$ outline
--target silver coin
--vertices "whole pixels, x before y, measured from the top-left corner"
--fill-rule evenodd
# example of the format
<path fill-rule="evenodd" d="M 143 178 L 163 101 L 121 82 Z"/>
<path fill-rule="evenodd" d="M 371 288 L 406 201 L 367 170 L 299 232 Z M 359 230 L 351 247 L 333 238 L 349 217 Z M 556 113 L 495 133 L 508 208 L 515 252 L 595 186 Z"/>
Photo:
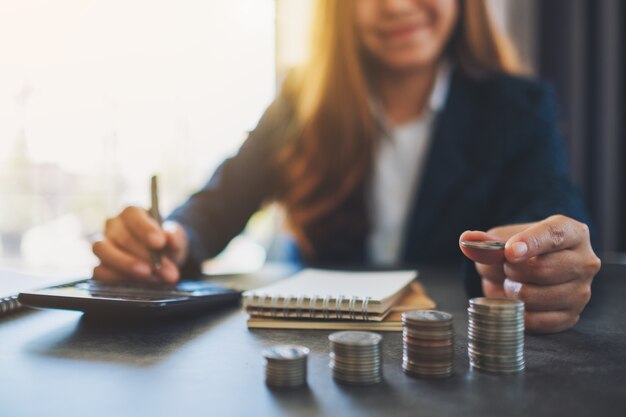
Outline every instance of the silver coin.
<path fill-rule="evenodd" d="M 403 361 L 405 361 L 408 363 L 426 367 L 432 366 L 435 367 L 442 366 L 445 364 L 443 363 L 430 362 L 425 362 L 418 360 L 416 360 L 406 355 L 403 355 Z M 454 361 L 452 357 L 451 360 L 444 361 L 447 363 L 450 364 Z"/>
<path fill-rule="evenodd" d="M 418 369 L 431 370 L 437 370 L 445 368 L 449 368 L 454 366 L 454 361 L 451 360 L 433 363 L 429 362 L 421 362 L 412 360 L 408 358 L 404 358 L 402 363 L 407 367 Z"/>
<path fill-rule="evenodd" d="M 477 344 L 476 342 L 470 341 L 468 344 L 468 350 L 470 347 L 473 351 L 482 352 L 489 354 L 517 354 L 524 351 L 524 345 L 505 345 L 507 346 L 499 345 L 487 345 Z"/>
<path fill-rule="evenodd" d="M 505 242 L 493 241 L 461 241 L 460 243 L 461 247 L 482 250 L 497 251 L 504 250 L 505 246 Z"/>
<path fill-rule="evenodd" d="M 418 339 L 405 336 L 402 339 L 405 344 L 417 347 L 430 348 L 446 348 L 454 346 L 454 338 L 444 339 L 436 339 L 432 340 Z"/>
<path fill-rule="evenodd" d="M 416 323 L 420 324 L 429 323 L 433 323 L 437 325 L 443 322 L 446 324 L 452 321 L 453 317 L 452 315 L 446 312 L 435 310 L 415 310 L 413 311 L 407 311 L 402 314 L 402 320 L 411 323 Z"/>
<path fill-rule="evenodd" d="M 353 331 L 344 331 L 332 333 L 329 337 L 330 342 L 337 344 L 343 345 L 354 346 L 369 346 L 378 344 L 382 342 L 382 336 L 376 333 L 371 332 Z"/>
<path fill-rule="evenodd" d="M 330 346 L 333 348 L 340 349 L 345 351 L 356 352 L 366 352 L 380 350 L 382 345 L 383 344 L 379 342 L 374 344 L 368 345 L 352 345 L 335 342 L 330 342 Z"/>
<path fill-rule="evenodd" d="M 267 369 L 266 367 L 266 375 L 268 374 L 285 376 L 292 375 L 298 375 L 305 374 L 306 372 L 306 367 L 301 367 L 293 369 L 277 369 L 268 367 Z"/>
<path fill-rule="evenodd" d="M 334 380 L 339 383 L 345 385 L 352 385 L 359 386 L 372 385 L 380 383 L 382 380 L 382 376 L 374 378 L 365 380 L 353 380 L 348 378 L 334 377 Z"/>
<path fill-rule="evenodd" d="M 428 369 L 416 367 L 406 366 L 408 365 L 402 365 L 402 369 L 407 373 L 410 373 L 418 376 L 427 377 L 440 377 L 453 375 L 452 374 L 454 370 L 454 367 L 445 367 L 434 369 Z"/>
<path fill-rule="evenodd" d="M 524 352 L 514 352 L 510 353 L 500 352 L 497 353 L 483 352 L 478 353 L 474 351 L 468 351 L 468 357 L 472 360 L 479 360 L 490 363 L 498 363 L 505 364 L 516 363 L 524 361 Z"/>
<path fill-rule="evenodd" d="M 268 379 L 274 381 L 296 381 L 305 380 L 306 378 L 306 372 L 305 372 L 298 374 L 286 375 L 278 374 L 280 375 L 270 374 L 265 374 L 265 379 Z"/>
<path fill-rule="evenodd" d="M 338 375 L 342 377 L 348 378 L 359 379 L 363 379 L 375 377 L 382 374 L 382 369 L 378 368 L 369 370 L 355 371 L 347 370 L 339 368 L 331 368 L 333 375 Z"/>
<path fill-rule="evenodd" d="M 524 333 L 525 327 L 523 323 L 501 323 L 497 324 L 493 323 L 487 323 L 480 321 L 470 319 L 468 323 L 473 326 L 479 328 L 477 327 L 487 330 L 496 332 L 499 331 L 503 331 L 507 330 L 510 331 L 514 331 Z"/>
<path fill-rule="evenodd" d="M 332 373 L 334 377 L 338 377 L 343 379 L 360 380 L 364 380 L 376 378 L 382 376 L 382 371 L 379 369 L 369 371 L 357 372 L 352 372 L 333 368 Z"/>
<path fill-rule="evenodd" d="M 493 327 L 485 326 L 480 323 L 476 323 L 471 320 L 468 325 L 468 329 L 487 336 L 502 337 L 500 336 L 509 337 L 522 338 L 523 340 L 524 334 L 524 327 Z"/>
<path fill-rule="evenodd" d="M 507 338 L 502 336 L 498 337 L 492 337 L 494 336 L 486 337 L 479 333 L 475 332 L 472 330 L 468 330 L 468 341 L 480 346 L 489 347 L 500 347 L 519 346 L 524 344 L 524 337 L 512 338 Z"/>
<path fill-rule="evenodd" d="M 510 319 L 517 318 L 524 311 L 523 302 L 506 298 L 496 297 L 489 298 L 479 297 L 469 301 L 473 304 L 470 304 L 467 309 L 468 313 L 471 316 L 502 319 Z M 513 304 L 493 303 L 489 304 L 483 300 L 500 300 L 515 301 L 521 304 Z"/>
<path fill-rule="evenodd" d="M 402 322 L 403 328 L 412 330 L 421 331 L 448 331 L 454 328 L 453 322 L 421 322 L 419 323 L 407 321 L 406 320 Z"/>
<path fill-rule="evenodd" d="M 455 355 L 436 356 L 426 355 L 416 355 L 409 352 L 403 352 L 403 358 L 407 358 L 406 359 L 416 363 L 425 364 L 439 365 L 441 364 L 453 362 L 455 358 Z"/>
<path fill-rule="evenodd" d="M 352 346 L 339 344 L 335 343 L 331 343 L 330 345 L 333 350 L 338 350 L 351 353 L 358 354 L 366 354 L 372 352 L 377 352 L 381 350 L 381 346 L 380 344 L 369 346 Z"/>
<path fill-rule="evenodd" d="M 408 369 L 416 370 L 422 372 L 430 372 L 435 373 L 440 372 L 443 370 L 452 368 L 454 366 L 454 362 L 450 361 L 438 363 L 433 363 L 417 362 L 413 361 L 409 362 L 409 360 L 403 360 L 403 366 Z"/>
<path fill-rule="evenodd" d="M 421 353 L 419 352 L 434 354 L 444 354 L 453 353 L 455 346 L 453 342 L 447 345 L 439 346 L 425 346 L 403 342 L 403 348 L 412 352 Z"/>
<path fill-rule="evenodd" d="M 455 355 L 455 351 L 453 349 L 441 350 L 414 349 L 403 345 L 403 353 L 409 355 L 417 357 L 432 358 L 441 358 L 452 357 Z"/>
<path fill-rule="evenodd" d="M 374 352 L 366 354 L 351 354 L 343 351 L 331 350 L 335 357 L 339 358 L 343 358 L 346 360 L 356 361 L 361 362 L 365 362 L 381 358 L 382 354 L 381 352 Z"/>
<path fill-rule="evenodd" d="M 454 336 L 454 330 L 438 331 L 439 330 L 431 331 L 418 331 L 408 328 L 404 328 L 403 332 L 403 336 L 407 336 L 419 339 L 430 339 L 428 340 L 437 339 L 448 339 Z"/>
<path fill-rule="evenodd" d="M 480 323 L 476 323 L 472 321 L 469 321 L 468 326 L 468 331 L 472 331 L 478 334 L 482 335 L 486 337 L 494 337 L 498 338 L 502 337 L 515 338 L 523 339 L 525 334 L 524 329 L 519 327 L 508 328 L 506 327 L 493 327 L 485 326 Z"/>
<path fill-rule="evenodd" d="M 380 356 L 372 357 L 365 360 L 357 359 L 350 357 L 334 355 L 335 356 L 330 356 L 330 360 L 335 361 L 339 363 L 344 363 L 348 365 L 363 366 L 370 364 L 378 364 L 382 363 L 382 357 Z"/>
<path fill-rule="evenodd" d="M 478 364 L 470 363 L 471 368 L 476 369 L 482 372 L 497 374 L 510 374 L 519 373 L 525 370 L 525 364 L 521 364 L 520 366 L 506 369 L 494 368 Z"/>
<path fill-rule="evenodd" d="M 524 315 L 523 310 L 510 315 L 496 314 L 479 314 L 468 312 L 468 318 L 470 321 L 482 323 L 486 325 L 492 325 L 496 326 L 501 325 L 524 325 Z"/>
<path fill-rule="evenodd" d="M 425 370 L 417 368 L 413 368 L 403 365 L 402 368 L 405 374 L 409 376 L 421 378 L 442 378 L 451 376 L 454 372 L 454 367 L 444 368 L 436 370 Z"/>
<path fill-rule="evenodd" d="M 523 311 L 524 307 L 524 303 L 522 301 L 501 297 L 478 297 L 470 300 L 470 306 L 474 308 L 477 311 L 483 311 L 491 313 L 496 312 L 519 311 Z"/>
<path fill-rule="evenodd" d="M 508 362 L 509 363 L 501 363 L 493 362 L 479 358 L 470 359 L 470 365 L 478 368 L 504 372 L 511 371 L 518 371 L 525 368 L 525 362 L 524 360 Z"/>
<path fill-rule="evenodd" d="M 272 360 L 285 361 L 300 360 L 307 357 L 311 350 L 303 346 L 293 345 L 277 345 L 279 346 L 274 346 L 263 351 L 262 354 L 265 359 Z"/>
<path fill-rule="evenodd" d="M 339 368 L 348 370 L 348 369 L 357 371 L 362 370 L 367 370 L 380 369 L 383 361 L 379 361 L 367 363 L 349 363 L 337 361 L 336 359 L 332 359 L 329 361 L 329 365 L 333 368 Z"/>
<path fill-rule="evenodd" d="M 332 370 L 333 377 L 358 381 L 361 380 L 366 380 L 380 377 L 382 374 L 382 370 L 380 369 L 367 370 L 359 371 L 355 371 L 338 368 L 331 368 Z"/>
<path fill-rule="evenodd" d="M 524 360 L 498 361 L 487 360 L 479 357 L 475 357 L 470 359 L 470 364 L 479 366 L 483 367 L 487 367 L 491 369 L 499 369 L 506 370 L 513 369 L 517 369 L 521 366 L 526 364 Z"/>

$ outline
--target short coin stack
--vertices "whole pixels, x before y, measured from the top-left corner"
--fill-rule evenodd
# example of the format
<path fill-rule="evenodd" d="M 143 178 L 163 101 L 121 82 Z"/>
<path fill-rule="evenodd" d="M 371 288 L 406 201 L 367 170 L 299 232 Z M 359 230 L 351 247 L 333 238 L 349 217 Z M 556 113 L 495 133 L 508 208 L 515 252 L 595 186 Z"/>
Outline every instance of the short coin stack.
<path fill-rule="evenodd" d="M 291 345 L 278 345 L 262 351 L 265 363 L 265 371 L 266 383 L 271 386 L 278 387 L 293 387 L 306 384 L 307 370 L 307 358 L 309 353 L 309 349 L 303 346 Z"/>
<path fill-rule="evenodd" d="M 452 375 L 454 368 L 454 333 L 452 319 L 452 315 L 448 313 L 434 310 L 418 310 L 403 313 L 402 317 L 403 325 L 403 357 L 402 368 L 407 375 L 425 378 L 440 378 Z"/>
<path fill-rule="evenodd" d="M 489 298 L 481 297 L 471 299 L 468 311 L 469 316 L 468 337 L 468 351 L 471 367 L 493 373 L 514 373 L 523 371 L 525 367 L 524 354 L 524 303 L 518 300 L 503 298 Z"/>
<path fill-rule="evenodd" d="M 378 334 L 370 332 L 350 331 L 344 331 L 331 334 L 329 338 L 331 350 L 330 355 L 330 365 L 334 379 L 338 382 L 346 384 L 359 385 L 368 385 L 378 383 L 382 380 L 382 337 Z"/>

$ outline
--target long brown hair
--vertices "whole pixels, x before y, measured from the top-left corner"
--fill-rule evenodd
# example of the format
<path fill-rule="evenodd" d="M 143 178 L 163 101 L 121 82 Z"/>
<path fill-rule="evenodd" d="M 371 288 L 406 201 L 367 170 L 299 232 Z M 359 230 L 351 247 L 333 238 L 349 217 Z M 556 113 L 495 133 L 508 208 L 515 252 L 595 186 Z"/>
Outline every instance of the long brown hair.
<path fill-rule="evenodd" d="M 310 54 L 307 63 L 289 76 L 283 87 L 283 92 L 294 105 L 295 119 L 288 143 L 279 154 L 278 162 L 282 176 L 283 190 L 279 198 L 286 209 L 290 225 L 305 256 L 314 256 L 316 246 L 311 232 L 321 218 L 330 216 L 352 195 L 362 189 L 371 167 L 378 133 L 370 108 L 365 66 L 359 51 L 354 9 L 356 2 L 347 0 L 317 0 L 312 23 Z M 495 28 L 484 0 L 459 0 L 459 14 L 455 30 L 448 43 L 447 51 L 460 69 L 470 76 L 477 77 L 496 72 L 517 73 L 521 71 L 516 51 L 509 40 Z"/>

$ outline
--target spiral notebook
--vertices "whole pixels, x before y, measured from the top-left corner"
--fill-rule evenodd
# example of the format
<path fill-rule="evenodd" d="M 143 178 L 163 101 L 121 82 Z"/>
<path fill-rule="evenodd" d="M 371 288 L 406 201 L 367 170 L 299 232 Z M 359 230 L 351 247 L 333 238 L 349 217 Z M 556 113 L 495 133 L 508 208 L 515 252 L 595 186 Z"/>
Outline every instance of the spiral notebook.
<path fill-rule="evenodd" d="M 314 319 L 289 319 L 262 317 L 249 317 L 247 324 L 248 328 L 253 329 L 298 329 L 321 330 L 354 330 L 393 331 L 402 331 L 402 312 L 419 309 L 434 309 L 436 306 L 434 301 L 428 297 L 420 283 L 415 281 L 410 284 L 409 290 L 391 307 L 389 312 L 382 321 Z"/>
<path fill-rule="evenodd" d="M 325 328 L 329 328 L 331 322 L 382 322 L 394 309 L 400 299 L 406 299 L 407 293 L 413 293 L 412 301 L 409 309 L 434 307 L 434 303 L 425 294 L 421 286 L 414 281 L 417 276 L 417 271 L 352 272 L 312 269 L 306 269 L 293 276 L 275 284 L 252 291 L 248 291 L 243 294 L 243 308 L 250 316 L 247 327 L 299 328 L 293 326 L 293 321 L 300 321 L 302 328 L 312 328 L 306 322 L 326 323 Z"/>
<path fill-rule="evenodd" d="M 0 270 L 0 316 L 6 315 L 20 310 L 22 306 L 17 299 L 20 292 L 57 284 L 74 281 L 66 278 L 50 277 L 45 277 L 26 274 L 20 272 L 8 270 Z"/>

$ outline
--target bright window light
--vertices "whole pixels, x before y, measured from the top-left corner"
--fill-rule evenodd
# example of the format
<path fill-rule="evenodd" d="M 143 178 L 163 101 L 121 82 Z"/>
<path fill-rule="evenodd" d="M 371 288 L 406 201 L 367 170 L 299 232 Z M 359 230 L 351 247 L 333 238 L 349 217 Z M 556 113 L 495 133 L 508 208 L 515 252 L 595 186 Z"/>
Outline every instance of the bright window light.
<path fill-rule="evenodd" d="M 235 152 L 275 94 L 275 9 L 274 0 L 187 0 L 169 1 L 147 0 L 21 0 L 0 2 L 0 198 L 1 257 L 4 263 L 15 259 L 33 264 L 62 263 L 73 265 L 93 264 L 88 235 L 101 231 L 105 217 L 117 213 L 125 204 L 149 205 L 149 177 L 154 173 L 160 174 L 162 212 L 167 213 L 207 179 L 221 160 Z"/>

